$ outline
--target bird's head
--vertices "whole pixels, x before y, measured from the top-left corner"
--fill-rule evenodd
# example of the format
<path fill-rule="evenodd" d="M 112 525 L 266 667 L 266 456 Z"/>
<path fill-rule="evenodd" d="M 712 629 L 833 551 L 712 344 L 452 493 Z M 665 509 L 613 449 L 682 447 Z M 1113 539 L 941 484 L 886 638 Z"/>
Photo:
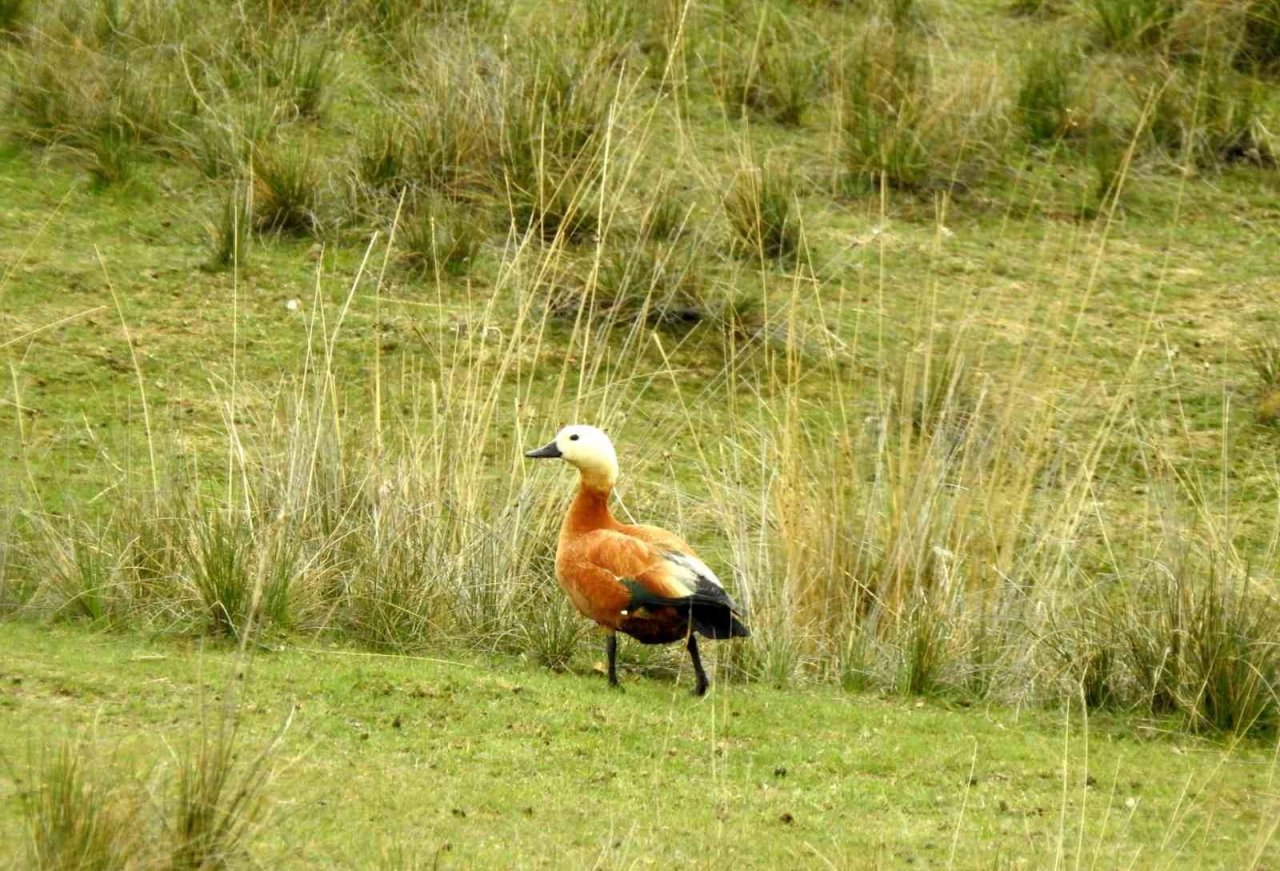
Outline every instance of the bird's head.
<path fill-rule="evenodd" d="M 525 456 L 531 458 L 562 458 L 579 470 L 585 483 L 601 489 L 610 489 L 616 481 L 618 473 L 618 463 L 615 450 L 607 435 L 598 428 L 587 425 L 570 425 L 561 429 L 552 442 L 540 448 L 526 452 Z"/>

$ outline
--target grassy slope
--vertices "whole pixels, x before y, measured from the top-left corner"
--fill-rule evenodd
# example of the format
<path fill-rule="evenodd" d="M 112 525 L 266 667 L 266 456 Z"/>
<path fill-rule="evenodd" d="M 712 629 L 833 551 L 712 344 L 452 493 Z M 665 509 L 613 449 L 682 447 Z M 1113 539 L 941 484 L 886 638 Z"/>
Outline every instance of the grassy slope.
<path fill-rule="evenodd" d="M 1278 806 L 1270 752 L 1154 734 L 1148 726 L 1095 717 L 1087 729 L 1057 713 L 961 710 L 837 693 L 722 684 L 707 702 L 690 702 L 683 686 L 633 677 L 616 697 L 589 675 L 554 675 L 509 659 L 448 664 L 335 650 L 267 654 L 256 660 L 244 708 L 251 743 L 264 742 L 291 700 L 301 703 L 271 795 L 277 821 L 255 849 L 258 859 L 369 865 L 371 856 L 402 853 L 459 864 L 661 865 L 710 857 L 719 865 L 946 863 L 953 845 L 960 866 L 1076 864 L 1238 868 L 1269 845 Z M 1074 208 L 1092 182 L 1085 167 L 1031 161 L 950 204 L 942 230 L 928 196 L 833 197 L 823 182 L 834 170 L 823 117 L 794 130 L 754 125 L 755 150 L 789 154 L 807 180 L 800 203 L 818 283 L 799 282 L 804 326 L 831 330 L 846 396 L 832 397 L 825 357 L 815 352 L 800 392 L 804 414 L 845 413 L 855 422 L 883 396 L 910 348 L 932 335 L 965 329 L 980 370 L 999 384 L 1028 379 L 1009 399 L 1060 406 L 1054 438 L 1086 446 L 1124 399 L 1095 483 L 1100 527 L 1127 530 L 1156 522 L 1149 474 L 1159 454 L 1216 508 L 1227 482 L 1237 522 L 1273 528 L 1275 432 L 1252 423 L 1256 387 L 1241 348 L 1274 332 L 1277 173 L 1242 168 L 1186 180 L 1159 163 L 1137 165 L 1113 226 L 1077 221 Z M 266 239 L 239 276 L 201 270 L 210 255 L 203 223 L 216 220 L 221 195 L 192 169 L 146 160 L 127 184 L 94 192 L 74 156 L 25 150 L 0 153 L 0 357 L 5 365 L 0 497 L 23 505 L 112 507 L 119 487 L 146 484 L 146 448 L 136 376 L 103 265 L 139 355 L 163 475 L 192 464 L 213 480 L 227 467 L 226 405 L 235 379 L 242 432 L 278 424 L 277 385 L 302 369 L 305 321 L 285 303 L 320 298 L 330 316 L 341 306 L 364 248 L 356 231 L 332 240 L 321 260 L 311 240 Z M 184 644 L 0 623 L 0 747 L 35 747 L 56 728 L 82 732 L 129 767 L 161 766 L 192 728 L 202 669 L 209 694 L 223 685 L 231 657 Z M 665 359 L 650 346 L 602 379 L 634 412 L 614 431 L 628 458 L 628 500 L 645 518 L 676 524 L 719 558 L 724 533 L 698 510 L 708 488 L 690 448 L 702 441 L 713 454 L 726 417 L 740 426 L 771 379 L 749 372 L 736 393 L 720 382 L 722 358 L 696 336 Z M 367 289 L 355 298 L 334 366 L 353 421 L 367 418 L 376 353 L 387 373 L 384 415 L 428 387 L 450 360 L 435 338 L 503 323 L 521 303 L 519 284 L 491 297 L 505 254 L 496 231 L 470 280 L 433 285 L 393 267 L 377 304 Z M 649 160 L 689 170 L 708 269 L 784 306 L 793 284 L 782 268 L 759 277 L 724 257 L 720 195 L 734 170 L 741 132 L 700 94 L 679 124 L 660 107 L 646 136 Z M 1057 24 L 1012 18 L 994 2 L 947 18 L 948 62 L 960 64 Z M 597 407 L 600 383 L 587 398 L 496 417 L 494 439 L 517 439 L 523 424 L 541 441 L 560 421 Z M 360 128 L 359 57 L 336 104 L 325 142 Z M 549 374 L 587 354 L 553 322 L 546 345 L 528 353 Z M 0 825 L 7 836 L 20 827 L 13 790 L 5 788 Z"/>
<path fill-rule="evenodd" d="M 1222 455 L 1222 423 L 1230 422 L 1229 459 L 1245 486 L 1264 496 L 1273 484 L 1265 469 L 1275 438 L 1252 424 L 1254 389 L 1242 348 L 1270 331 L 1275 309 L 1269 253 L 1275 244 L 1275 176 L 1246 171 L 1221 178 L 1210 188 L 1151 178 L 1102 244 L 1090 229 L 1034 215 L 975 212 L 953 207 L 942 242 L 930 215 L 879 216 L 871 203 L 863 214 L 814 202 L 808 213 L 814 260 L 824 278 L 822 317 L 861 362 L 849 385 L 853 397 L 875 395 L 877 382 L 927 331 L 967 331 L 979 369 L 999 381 L 1022 374 L 1020 360 L 1051 346 L 1058 374 L 1035 387 L 1061 399 L 1067 438 L 1086 440 L 1120 393 L 1133 393 L 1130 443 L 1154 446 L 1209 473 Z M 43 495 L 57 504 L 63 487 L 85 496 L 120 482 L 120 468 L 143 469 L 146 440 L 135 374 L 106 275 L 114 288 L 138 353 L 162 455 L 218 460 L 226 445 L 224 414 L 235 351 L 242 403 L 268 409 L 280 378 L 300 371 L 306 342 L 302 316 L 285 305 L 299 299 L 310 312 L 320 269 L 321 300 L 336 313 L 353 279 L 362 249 L 338 245 L 318 263 L 311 243 L 282 241 L 258 247 L 251 266 L 239 280 L 236 316 L 232 276 L 206 273 L 203 221 L 215 211 L 194 175 L 163 169 L 126 189 L 92 194 L 74 169 L 20 155 L 0 161 L 0 172 L 11 194 L 0 214 L 0 254 L 10 275 L 1 297 L 10 395 L 26 410 L 22 422 L 6 413 L 4 426 L 25 449 L 0 456 L 8 480 L 19 480 L 28 461 Z M 340 345 L 340 375 L 358 412 L 367 408 L 375 342 L 382 348 L 392 401 L 440 365 L 426 344 L 443 319 L 447 330 L 505 318 L 506 301 L 485 314 L 484 287 L 438 291 L 392 270 L 375 335 L 374 299 L 358 294 Z M 714 407 L 699 406 L 696 421 L 671 420 L 668 398 L 661 389 L 628 399 L 676 428 L 691 423 L 713 426 Z M 718 367 L 697 352 L 674 353 L 673 362 L 692 391 Z M 1140 469 L 1120 467 L 1114 493 L 1122 496 Z M 638 428 L 620 438 L 644 444 L 650 435 Z M 828 404 L 829 396 L 810 396 L 814 409 Z M 659 371 L 662 360 L 634 367 Z M 1078 324 L 1074 346 L 1063 346 Z M 542 358 L 558 368 L 556 352 Z"/>
<path fill-rule="evenodd" d="M 782 692 L 763 686 L 721 686 L 703 702 L 687 697 L 688 684 L 627 675 L 625 692 L 612 694 L 594 674 L 554 674 L 510 660 L 380 658 L 337 648 L 302 649 L 257 655 L 242 686 L 243 755 L 265 743 L 292 705 L 298 706 L 268 791 L 272 823 L 252 851 L 265 865 L 371 865 L 378 856 L 458 866 L 669 866 L 694 860 L 707 867 L 775 867 L 787 863 L 863 866 L 868 864 L 979 867 L 1047 867 L 1051 861 L 1101 867 L 1239 867 L 1280 858 L 1267 838 L 1278 812 L 1273 754 L 1265 747 L 1217 745 L 1110 720 L 1001 709 L 971 710 L 822 691 Z M 200 702 L 215 706 L 236 666 L 233 653 L 192 643 L 9 624 L 0 625 L 0 746 L 8 748 L 0 795 L 0 831 L 11 852 L 21 843 L 17 791 L 30 749 L 62 732 L 87 734 L 100 762 L 140 772 L 164 767 L 196 726 Z"/>
<path fill-rule="evenodd" d="M 1228 479 L 1236 505 L 1264 503 L 1274 497 L 1274 434 L 1252 424 L 1256 389 L 1241 348 L 1269 332 L 1276 313 L 1270 265 L 1277 185 L 1275 172 L 1236 169 L 1210 179 L 1183 180 L 1159 165 L 1135 165 L 1115 224 L 1077 222 L 1074 209 L 1094 181 L 1078 162 L 1010 164 L 950 205 L 941 231 L 935 202 L 912 195 L 832 197 L 829 183 L 838 161 L 826 109 L 814 108 L 798 128 L 728 121 L 695 75 L 684 116 L 646 90 L 618 126 L 620 162 L 676 171 L 698 209 L 692 219 L 708 241 L 699 253 L 708 273 L 760 297 L 776 313 L 799 286 L 797 317 L 843 369 L 842 396 L 835 397 L 821 353 L 801 389 L 804 413 L 864 420 L 885 397 L 911 347 L 961 333 L 969 363 L 996 385 L 998 401 L 1058 407 L 1053 427 L 1073 464 L 1096 436 L 1107 444 L 1094 486 L 1100 525 L 1137 529 L 1157 525 L 1163 499 L 1147 496 L 1152 468 L 1172 465 L 1200 503 L 1212 502 Z M 0 290 L 10 408 L 3 425 L 21 449 L 0 454 L 0 472 L 21 499 L 52 507 L 147 481 L 141 394 L 100 255 L 138 353 L 161 471 L 183 481 L 190 465 L 216 480 L 228 466 L 227 409 L 235 382 L 239 437 L 253 443 L 272 420 L 281 379 L 300 372 L 306 340 L 302 315 L 285 307 L 293 299 L 310 315 L 317 281 L 330 318 L 341 305 L 361 254 L 360 232 L 341 233 L 318 263 L 312 242 L 275 240 L 255 246 L 250 265 L 240 276 L 200 271 L 208 256 L 205 227 L 221 208 L 219 190 L 191 169 L 146 161 L 124 185 L 94 193 L 74 161 L 54 152 L 10 154 L 0 165 L 9 196 L 0 216 L 0 261 L 9 273 Z M 367 289 L 356 296 L 338 348 L 336 374 L 353 420 L 368 415 L 373 367 L 384 366 L 383 418 L 430 386 L 451 361 L 431 339 L 505 325 L 526 287 L 491 295 L 509 253 L 495 232 L 468 282 L 416 280 L 394 266 L 377 302 Z M 737 392 L 716 388 L 723 357 L 706 351 L 705 330 L 666 358 L 642 341 L 643 356 L 607 364 L 605 382 L 636 411 L 615 429 L 635 480 L 651 479 L 655 454 L 682 490 L 703 497 L 707 487 L 687 448 L 753 403 L 770 377 L 748 377 Z M 725 261 L 721 193 L 739 167 L 745 137 L 758 159 L 784 154 L 803 180 L 800 205 L 816 284 L 771 269 L 760 276 Z M 942 8 L 932 59 L 942 70 L 994 70 L 996 48 L 1016 49 L 1059 23 L 1011 17 L 1001 4 L 974 4 L 963 16 Z M 291 137 L 313 140 L 334 163 L 327 196 L 338 199 L 350 143 L 364 128 L 369 98 L 387 88 L 384 71 L 353 44 L 344 54 L 326 123 L 291 125 Z M 520 415 L 540 439 L 569 417 L 598 418 L 599 383 L 584 398 Z M 552 327 L 548 342 L 530 362 L 550 377 L 594 356 Z M 1270 515 L 1234 508 L 1245 552 L 1264 551 Z M 846 28 L 847 16 L 807 8 L 795 18 L 818 30 Z M 619 200 L 622 225 L 644 206 L 646 186 L 637 180 Z M 516 439 L 518 421 L 499 413 L 494 439 Z M 673 398 L 670 382 L 679 380 L 686 395 Z M 589 249 L 574 269 L 590 269 Z"/>

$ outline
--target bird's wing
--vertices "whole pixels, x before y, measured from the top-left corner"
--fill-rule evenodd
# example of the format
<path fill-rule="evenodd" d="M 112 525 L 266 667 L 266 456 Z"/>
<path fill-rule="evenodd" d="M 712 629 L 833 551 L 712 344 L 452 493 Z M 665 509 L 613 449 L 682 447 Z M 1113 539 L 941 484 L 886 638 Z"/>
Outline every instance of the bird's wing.
<path fill-rule="evenodd" d="M 636 585 L 654 596 L 677 599 L 692 595 L 697 586 L 678 565 L 672 562 L 654 545 L 624 533 L 612 530 L 597 530 L 578 537 L 572 545 L 571 559 L 579 565 L 607 572 L 620 582 L 629 581 L 627 586 L 630 590 Z"/>
<path fill-rule="evenodd" d="M 719 579 L 706 564 L 690 552 L 685 553 L 670 551 L 663 554 L 664 561 L 671 569 L 672 573 L 690 591 L 689 595 L 697 606 L 709 606 L 726 609 L 736 615 L 741 611 L 735 601 L 728 595 Z"/>
<path fill-rule="evenodd" d="M 693 597 L 709 602 L 719 602 L 736 611 L 737 606 L 724 590 L 723 584 L 711 569 L 689 549 L 688 545 L 670 533 L 655 527 L 634 527 L 625 532 L 600 530 L 582 537 L 578 544 L 582 556 L 594 565 L 612 572 L 617 578 L 631 581 L 652 595 L 668 599 L 686 599 Z M 637 531 L 650 541 L 631 533 Z"/>
<path fill-rule="evenodd" d="M 664 554 L 664 558 L 678 568 L 682 573 L 691 576 L 695 590 L 700 585 L 699 581 L 708 582 L 713 586 L 723 591 L 724 585 L 711 569 L 700 559 L 690 552 L 669 551 Z"/>
<path fill-rule="evenodd" d="M 712 638 L 725 638 L 749 635 L 738 608 L 710 569 L 681 543 L 684 551 L 668 550 L 617 530 L 598 530 L 578 537 L 572 546 L 570 572 L 579 579 L 578 584 L 600 613 L 617 614 L 673 606 L 690 616 L 693 626 L 699 633 Z"/>
<path fill-rule="evenodd" d="M 673 533 L 659 527 L 643 525 L 625 526 L 624 533 L 632 537 L 637 538 L 655 547 L 665 559 L 673 563 L 673 568 L 691 590 L 697 589 L 699 579 L 704 580 L 722 589 L 724 585 L 711 569 L 694 553 L 687 543 Z"/>

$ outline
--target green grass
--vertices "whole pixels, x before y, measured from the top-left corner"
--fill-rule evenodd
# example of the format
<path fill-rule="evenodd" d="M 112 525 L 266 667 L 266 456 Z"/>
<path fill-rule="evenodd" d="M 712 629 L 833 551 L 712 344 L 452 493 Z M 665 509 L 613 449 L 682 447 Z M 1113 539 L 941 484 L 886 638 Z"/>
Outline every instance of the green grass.
<path fill-rule="evenodd" d="M 113 768 L 167 771 L 172 749 L 200 730 L 197 708 L 238 686 L 238 742 L 246 762 L 273 740 L 292 709 L 292 722 L 269 759 L 260 818 L 271 822 L 246 843 L 253 861 L 285 867 L 374 862 L 391 854 L 461 865 L 522 862 L 563 867 L 599 862 L 672 864 L 693 857 L 712 867 L 774 867 L 781 862 L 860 864 L 946 863 L 961 867 L 1079 863 L 1239 867 L 1275 861 L 1271 748 L 1243 744 L 1230 748 L 1164 733 L 1162 725 L 994 708 L 976 710 L 814 689 L 800 693 L 722 685 L 701 703 L 687 697 L 689 674 L 676 680 L 628 674 L 629 645 L 623 647 L 624 692 L 611 691 L 582 658 L 566 673 L 554 674 L 510 658 L 422 659 L 368 655 L 348 648 L 309 644 L 256 654 L 244 668 L 233 653 L 213 645 L 7 624 L 0 628 L 5 695 L 0 707 L 0 738 L 11 766 L 27 748 L 62 735 L 81 740 L 81 776 L 108 789 Z M 0 829 L 11 852 L 23 844 L 17 767 L 4 768 Z"/>
<path fill-rule="evenodd" d="M 762 699 L 777 724 L 798 710 L 912 712 L 878 696 L 1003 711 L 1014 705 L 1047 736 L 1082 702 L 1115 739 L 1155 726 L 1212 755 L 1240 740 L 1273 740 L 1280 722 L 1280 664 L 1268 640 L 1280 632 L 1274 360 L 1278 102 L 1262 19 L 1202 8 L 1082 2 L 1015 16 L 1007 4 L 623 4 L 560 9 L 525 3 L 440 4 L 247 2 L 216 16 L 185 3 L 21 5 L 17 35 L 1 37 L 0 264 L 0 631 L 23 633 L 34 623 L 261 643 L 461 659 L 531 686 L 572 686 L 552 716 L 589 751 L 588 689 L 533 668 L 584 670 L 598 644 L 550 579 L 557 523 L 574 483 L 564 468 L 531 467 L 521 453 L 572 420 L 606 427 L 623 459 L 618 511 L 683 533 L 748 606 L 753 639 L 719 647 L 718 699 Z M 868 856 L 895 863 L 893 825 L 867 841 L 746 792 L 745 779 L 708 805 L 681 798 L 696 819 L 779 820 L 837 866 Z M 669 680 L 684 667 L 678 650 L 629 649 L 637 679 L 611 729 L 650 728 L 644 710 L 678 717 Z M 1050 860 L 1081 842 L 1109 845 L 1117 830 L 1035 798 L 1059 836 L 1030 846 Z M 1144 858 L 1174 847 L 1187 822 L 1165 804 L 1131 842 Z M 614 815 L 621 865 L 660 840 Z M 946 790 L 928 842 L 949 852 L 957 795 Z M 486 787 L 485 759 L 466 756 L 454 787 L 470 796 Z M 566 810 L 584 862 L 606 842 Z M 443 827 L 469 827 L 484 804 L 470 798 Z M 532 856 L 548 850 L 535 818 L 521 834 Z M 368 849 L 403 857 L 406 842 L 390 837 Z M 935 783 L 917 766 L 893 784 Z M 662 704 L 625 708 L 657 685 Z M 1002 816 L 982 836 L 1009 845 Z"/>

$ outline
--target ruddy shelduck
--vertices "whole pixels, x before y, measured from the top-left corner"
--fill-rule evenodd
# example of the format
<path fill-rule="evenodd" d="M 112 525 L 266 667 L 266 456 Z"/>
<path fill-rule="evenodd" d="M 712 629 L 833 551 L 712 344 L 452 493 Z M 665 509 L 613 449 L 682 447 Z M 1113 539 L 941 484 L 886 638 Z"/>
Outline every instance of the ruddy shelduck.
<path fill-rule="evenodd" d="M 556 556 L 556 577 L 577 609 L 605 630 L 609 684 L 616 686 L 617 631 L 650 645 L 684 640 L 696 673 L 695 695 L 704 695 L 709 684 L 698 650 L 695 633 L 714 639 L 749 636 L 739 608 L 725 591 L 719 579 L 679 536 L 655 526 L 622 524 L 612 516 L 608 502 L 619 472 L 615 449 L 605 433 L 592 426 L 574 425 L 563 428 L 552 442 L 524 455 L 531 458 L 562 458 L 578 469 L 580 474 L 579 489 L 561 525 Z"/>

